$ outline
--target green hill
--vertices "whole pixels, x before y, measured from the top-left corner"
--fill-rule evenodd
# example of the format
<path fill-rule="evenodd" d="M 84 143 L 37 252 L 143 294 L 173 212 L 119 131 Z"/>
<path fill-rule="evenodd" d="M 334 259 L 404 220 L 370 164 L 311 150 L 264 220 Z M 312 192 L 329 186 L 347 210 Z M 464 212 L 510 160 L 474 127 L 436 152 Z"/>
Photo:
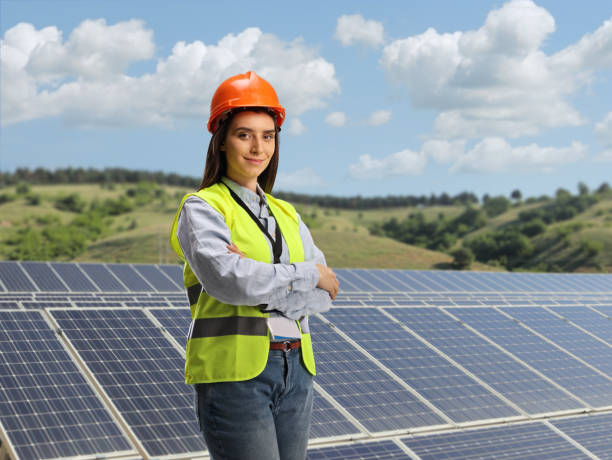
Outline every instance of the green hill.
<path fill-rule="evenodd" d="M 168 244 L 169 231 L 179 200 L 189 188 L 141 182 L 134 184 L 111 184 L 13 185 L 0 188 L 0 259 L 11 259 L 154 263 L 176 263 L 177 259 Z M 356 210 L 327 208 L 298 203 L 298 210 L 311 229 L 316 243 L 325 253 L 329 265 L 335 267 L 422 269 L 451 268 L 452 257 L 448 253 L 479 236 L 484 236 L 509 228 L 519 228 L 526 212 L 539 210 L 551 202 L 516 203 L 497 216 L 485 218 L 484 224 L 461 234 L 467 227 L 453 227 L 460 233 L 447 241 L 448 247 L 442 250 L 426 249 L 429 235 L 415 244 L 407 244 L 380 231 L 372 233 L 373 226 L 380 229 L 393 218 L 399 224 L 420 213 L 425 224 L 433 222 L 449 224 L 462 217 L 466 205 L 403 207 Z M 532 249 L 516 269 L 579 271 L 610 271 L 612 267 L 612 196 L 602 195 L 586 209 L 566 219 L 547 223 L 540 233 L 529 238 Z M 477 270 L 504 270 L 504 264 L 495 259 L 493 265 L 474 262 L 471 268 Z"/>

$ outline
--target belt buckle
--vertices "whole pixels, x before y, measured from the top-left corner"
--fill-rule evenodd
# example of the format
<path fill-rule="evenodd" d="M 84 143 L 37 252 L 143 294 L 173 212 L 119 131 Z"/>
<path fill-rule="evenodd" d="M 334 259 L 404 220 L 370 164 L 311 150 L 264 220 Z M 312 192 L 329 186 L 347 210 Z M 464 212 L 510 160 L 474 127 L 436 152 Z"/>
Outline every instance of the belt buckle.
<path fill-rule="evenodd" d="M 291 341 L 287 340 L 286 340 L 281 343 L 284 345 L 284 349 L 283 347 L 282 351 L 287 352 L 291 350 Z"/>

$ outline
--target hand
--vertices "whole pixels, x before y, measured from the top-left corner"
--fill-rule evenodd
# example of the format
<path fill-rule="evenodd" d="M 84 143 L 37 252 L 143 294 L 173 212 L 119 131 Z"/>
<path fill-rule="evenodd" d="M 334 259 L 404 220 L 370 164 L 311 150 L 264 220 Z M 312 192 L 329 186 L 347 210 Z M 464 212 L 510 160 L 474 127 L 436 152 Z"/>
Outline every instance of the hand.
<path fill-rule="evenodd" d="M 319 279 L 317 287 L 327 291 L 330 295 L 333 301 L 338 293 L 339 287 L 339 282 L 336 277 L 335 273 L 328 267 L 320 264 L 316 264 L 319 274 Z"/>
<path fill-rule="evenodd" d="M 228 248 L 229 252 L 229 253 L 233 253 L 239 255 L 241 259 L 246 257 L 244 253 L 241 251 L 233 243 L 230 245 L 225 246 Z"/>

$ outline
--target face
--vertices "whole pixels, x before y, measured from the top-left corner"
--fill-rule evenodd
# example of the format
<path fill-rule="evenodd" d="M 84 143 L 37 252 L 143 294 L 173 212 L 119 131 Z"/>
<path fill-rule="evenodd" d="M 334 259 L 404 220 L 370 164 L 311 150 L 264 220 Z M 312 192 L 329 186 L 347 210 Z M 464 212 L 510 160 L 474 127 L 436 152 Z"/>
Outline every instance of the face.
<path fill-rule="evenodd" d="M 225 141 L 221 146 L 221 151 L 225 153 L 227 164 L 226 176 L 237 183 L 255 191 L 258 177 L 267 167 L 274 153 L 275 147 L 275 127 L 273 118 L 265 112 L 246 112 L 238 112 L 231 120 Z"/>

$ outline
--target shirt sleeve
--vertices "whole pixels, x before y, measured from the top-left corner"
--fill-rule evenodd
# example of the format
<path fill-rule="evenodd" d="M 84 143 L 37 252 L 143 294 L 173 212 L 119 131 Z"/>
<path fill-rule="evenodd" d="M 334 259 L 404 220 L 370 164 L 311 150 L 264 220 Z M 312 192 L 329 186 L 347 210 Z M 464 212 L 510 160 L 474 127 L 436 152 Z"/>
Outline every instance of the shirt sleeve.
<path fill-rule="evenodd" d="M 332 303 L 331 298 L 328 292 L 322 289 L 314 287 L 314 288 L 293 293 L 292 295 L 280 296 L 274 299 L 275 308 L 291 319 L 298 319 L 304 316 L 328 311 Z M 299 232 L 303 245 L 305 261 L 317 264 L 326 265 L 324 254 L 317 248 L 307 227 L 300 218 L 299 225 Z"/>
<path fill-rule="evenodd" d="M 257 261 L 228 252 L 227 246 L 231 244 L 231 234 L 222 215 L 203 200 L 196 197 L 191 197 L 185 201 L 179 217 L 177 232 L 178 239 L 187 262 L 207 293 L 222 302 L 234 305 L 255 305 L 267 304 L 268 308 L 283 311 L 280 307 L 289 304 L 289 298 L 300 297 L 300 293 L 314 290 L 318 281 L 318 271 L 313 261 L 290 264 L 272 264 Z"/>

